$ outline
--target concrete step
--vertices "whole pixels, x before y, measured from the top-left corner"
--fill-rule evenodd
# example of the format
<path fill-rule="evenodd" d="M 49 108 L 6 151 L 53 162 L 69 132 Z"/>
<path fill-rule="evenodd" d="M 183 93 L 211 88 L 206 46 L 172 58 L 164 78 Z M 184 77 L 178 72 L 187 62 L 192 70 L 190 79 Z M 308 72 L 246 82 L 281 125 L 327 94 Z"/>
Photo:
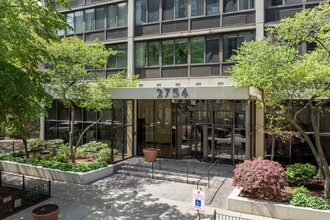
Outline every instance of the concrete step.
<path fill-rule="evenodd" d="M 134 171 L 139 172 L 152 172 L 152 168 L 150 165 L 149 167 L 143 166 L 139 166 L 126 164 L 121 166 L 121 169 L 126 170 Z M 179 171 L 175 171 L 171 170 L 163 169 L 160 170 L 159 168 L 154 166 L 154 173 L 166 175 L 174 175 L 183 177 L 187 178 L 187 173 L 186 173 Z M 200 179 L 202 175 L 188 173 L 188 179 L 191 178 Z M 204 178 L 208 178 L 206 174 Z M 211 174 L 211 178 L 213 177 Z"/>
<path fill-rule="evenodd" d="M 154 179 L 170 181 L 176 182 L 187 183 L 187 178 L 183 176 L 173 174 L 163 173 L 154 173 Z M 152 172 L 148 172 L 129 170 L 120 169 L 116 172 L 119 174 L 121 174 L 135 176 L 147 178 L 151 178 L 153 177 Z M 188 184 L 197 184 L 199 178 L 188 178 Z M 203 186 L 207 186 L 208 182 L 205 178 L 201 180 L 199 184 Z"/>

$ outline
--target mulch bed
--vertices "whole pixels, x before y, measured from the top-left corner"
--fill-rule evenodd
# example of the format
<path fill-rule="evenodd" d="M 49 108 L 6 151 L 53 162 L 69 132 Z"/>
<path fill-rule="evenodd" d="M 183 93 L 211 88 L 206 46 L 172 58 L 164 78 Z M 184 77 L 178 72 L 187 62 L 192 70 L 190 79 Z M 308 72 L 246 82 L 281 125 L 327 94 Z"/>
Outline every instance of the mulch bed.
<path fill-rule="evenodd" d="M 288 186 L 283 190 L 282 190 L 281 194 L 274 197 L 270 197 L 265 195 L 261 193 L 252 193 L 244 191 L 241 192 L 239 196 L 249 198 L 263 200 L 279 202 L 286 202 L 286 201 L 291 195 L 293 190 L 293 186 Z M 305 187 L 311 192 L 307 193 L 307 196 L 313 196 L 322 198 L 330 202 L 330 199 L 325 199 L 324 194 L 324 185 L 316 180 L 312 180 Z"/>

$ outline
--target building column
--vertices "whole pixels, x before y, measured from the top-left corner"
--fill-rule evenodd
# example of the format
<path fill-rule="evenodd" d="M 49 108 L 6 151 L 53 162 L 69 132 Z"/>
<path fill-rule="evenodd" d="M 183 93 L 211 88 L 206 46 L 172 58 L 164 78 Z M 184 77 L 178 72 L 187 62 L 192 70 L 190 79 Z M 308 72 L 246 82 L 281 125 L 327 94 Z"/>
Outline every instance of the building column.
<path fill-rule="evenodd" d="M 41 140 L 45 140 L 45 116 L 42 115 L 40 118 L 40 130 L 39 139 Z"/>
<path fill-rule="evenodd" d="M 265 136 L 263 132 L 259 130 L 264 128 L 265 118 L 264 111 L 264 107 L 260 105 L 256 105 L 256 127 L 260 129 L 256 129 L 256 143 L 255 141 L 256 146 L 256 150 L 255 154 L 256 157 L 260 156 L 264 157 L 265 150 L 264 149 Z M 261 40 L 264 36 L 264 31 L 265 13 L 265 9 L 264 0 L 255 0 L 256 14 L 256 40 Z"/>
<path fill-rule="evenodd" d="M 134 29 L 135 7 L 134 0 L 128 0 L 128 13 L 127 17 L 128 21 L 128 29 L 127 48 L 128 46 L 127 55 L 127 69 L 128 75 L 132 74 L 135 75 L 134 70 L 134 62 L 135 58 L 134 53 Z"/>

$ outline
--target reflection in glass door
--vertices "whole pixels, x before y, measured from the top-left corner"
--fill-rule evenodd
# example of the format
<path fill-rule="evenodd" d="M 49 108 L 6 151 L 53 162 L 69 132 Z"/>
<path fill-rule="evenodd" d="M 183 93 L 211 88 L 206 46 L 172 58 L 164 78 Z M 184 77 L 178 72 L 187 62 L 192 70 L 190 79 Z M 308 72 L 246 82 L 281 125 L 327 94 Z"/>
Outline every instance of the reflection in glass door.
<path fill-rule="evenodd" d="M 201 160 L 203 159 L 203 152 L 205 144 L 204 142 L 206 141 L 204 135 L 204 129 L 205 125 L 195 125 L 195 158 Z"/>
<path fill-rule="evenodd" d="M 216 126 L 214 126 L 214 158 L 216 159 L 220 159 L 221 162 L 232 163 L 232 157 L 233 153 L 232 144 L 232 128 L 230 127 Z"/>
<path fill-rule="evenodd" d="M 182 159 L 187 158 L 193 158 L 195 154 L 195 137 L 194 126 L 192 125 L 182 125 L 178 127 L 181 127 L 182 136 L 181 141 L 181 157 Z"/>

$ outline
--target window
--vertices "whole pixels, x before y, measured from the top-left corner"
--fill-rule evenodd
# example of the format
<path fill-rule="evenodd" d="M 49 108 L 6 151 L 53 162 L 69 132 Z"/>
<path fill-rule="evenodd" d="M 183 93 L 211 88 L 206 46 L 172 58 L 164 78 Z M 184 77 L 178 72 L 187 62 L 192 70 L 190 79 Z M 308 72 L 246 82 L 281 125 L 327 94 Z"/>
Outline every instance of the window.
<path fill-rule="evenodd" d="M 302 4 L 302 0 L 285 0 L 285 4 L 287 5 L 298 4 Z"/>
<path fill-rule="evenodd" d="M 204 37 L 193 37 L 195 38 L 191 38 L 191 63 L 204 63 Z"/>
<path fill-rule="evenodd" d="M 254 32 L 241 32 L 243 33 L 234 34 L 230 34 L 224 35 L 224 61 L 228 60 L 231 56 L 235 54 L 234 50 L 237 50 L 241 45 L 244 41 L 250 41 L 254 40 L 255 34 Z"/>
<path fill-rule="evenodd" d="M 224 12 L 231 12 L 240 10 L 244 10 L 253 9 L 254 7 L 254 0 L 224 0 Z"/>
<path fill-rule="evenodd" d="M 108 6 L 107 11 L 108 11 L 107 16 L 107 28 L 113 28 L 127 26 L 127 4 L 125 1 L 124 3 L 120 3 L 116 5 L 114 5 Z"/>
<path fill-rule="evenodd" d="M 271 6 L 276 6 L 283 5 L 283 0 L 271 0 Z"/>
<path fill-rule="evenodd" d="M 172 65 L 174 62 L 174 58 L 173 60 L 174 54 L 174 40 L 166 40 L 162 42 L 162 64 L 165 65 Z"/>
<path fill-rule="evenodd" d="M 73 28 L 74 28 L 74 13 L 70 13 L 66 15 L 66 19 L 68 24 Z M 69 29 L 67 29 L 66 32 L 68 34 L 72 34 L 75 32 Z"/>
<path fill-rule="evenodd" d="M 217 36 L 210 36 L 206 37 L 206 54 L 205 61 L 206 63 L 219 62 L 219 37 Z"/>
<path fill-rule="evenodd" d="M 219 0 L 206 0 L 206 5 L 207 13 L 205 14 L 209 15 L 214 14 L 219 14 Z"/>
<path fill-rule="evenodd" d="M 188 39 L 186 38 L 182 38 L 184 39 L 176 39 L 175 42 L 175 64 L 187 64 L 188 52 Z"/>
<path fill-rule="evenodd" d="M 148 45 L 148 66 L 155 66 L 159 65 L 159 42 L 157 41 L 153 41 L 155 42 L 149 42 Z"/>
<path fill-rule="evenodd" d="M 111 49 L 118 52 L 117 53 L 116 55 L 110 55 L 108 59 L 107 68 L 126 68 L 127 66 L 127 44 L 119 44 L 117 45 L 110 45 L 106 47 L 109 49 Z"/>
<path fill-rule="evenodd" d="M 151 22 L 155 22 L 159 21 L 159 1 L 157 0 L 137 0 L 136 3 L 136 21 L 135 19 L 136 24 L 142 24 Z"/>
<path fill-rule="evenodd" d="M 191 16 L 199 16 L 204 15 L 204 0 L 191 0 Z"/>
<path fill-rule="evenodd" d="M 83 11 L 78 11 L 74 13 L 74 32 L 76 33 L 83 32 Z"/>
<path fill-rule="evenodd" d="M 163 20 L 170 20 L 174 19 L 183 18 L 187 17 L 188 11 L 188 0 L 163 0 Z"/>
<path fill-rule="evenodd" d="M 127 3 L 125 2 L 126 3 L 122 3 L 118 4 L 118 18 L 117 25 L 118 27 L 127 26 Z"/>
<path fill-rule="evenodd" d="M 136 46 L 135 54 L 136 58 L 136 62 L 135 63 L 137 67 L 142 67 L 146 66 L 146 54 L 147 56 L 146 51 L 147 53 L 146 48 L 147 43 L 146 42 L 142 42 L 140 43 L 136 43 L 135 48 Z"/>
<path fill-rule="evenodd" d="M 89 10 L 85 10 L 85 31 L 90 31 L 95 29 L 94 22 L 95 24 L 95 9 L 87 9 Z"/>
<path fill-rule="evenodd" d="M 136 43 L 136 65 L 137 67 L 152 66 L 158 66 L 159 64 L 159 41 L 152 41 L 150 42 L 146 42 Z"/>
<path fill-rule="evenodd" d="M 101 8 L 96 8 L 95 10 L 96 14 L 95 21 L 95 29 L 97 30 L 104 29 L 104 9 L 103 7 Z"/>

